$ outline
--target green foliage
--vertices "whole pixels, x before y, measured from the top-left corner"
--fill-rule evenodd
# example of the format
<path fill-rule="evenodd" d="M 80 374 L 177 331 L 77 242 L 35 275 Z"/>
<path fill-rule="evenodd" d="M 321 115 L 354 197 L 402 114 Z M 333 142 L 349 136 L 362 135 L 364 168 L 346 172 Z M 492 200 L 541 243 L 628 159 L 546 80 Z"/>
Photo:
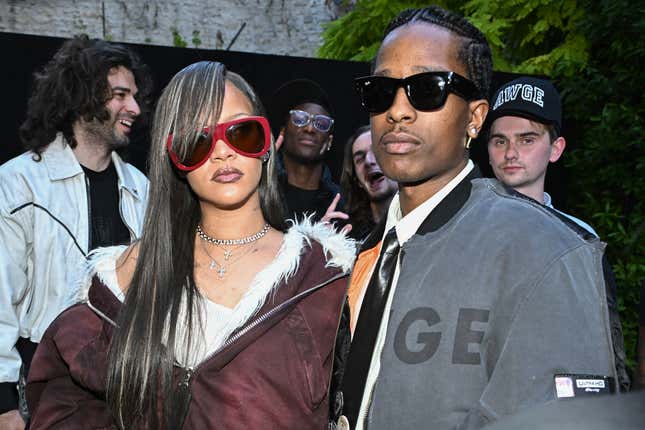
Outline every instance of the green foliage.
<path fill-rule="evenodd" d="M 645 45 L 641 42 L 645 30 L 645 7 L 637 2 L 626 0 L 457 0 L 438 3 L 444 7 L 462 13 L 487 36 L 493 52 L 495 70 L 550 76 L 561 91 L 563 98 L 568 147 L 563 156 L 569 178 L 569 207 L 575 215 L 591 222 L 604 241 L 608 243 L 607 251 L 619 288 L 619 304 L 629 365 L 635 365 L 638 323 L 637 312 L 640 285 L 645 279 L 645 146 L 642 139 L 645 134 L 645 85 L 640 77 L 641 65 L 645 63 Z M 385 26 L 399 11 L 409 7 L 425 6 L 427 2 L 394 0 L 359 0 L 354 10 L 326 27 L 319 55 L 326 58 L 370 61 L 377 51 Z"/>
<path fill-rule="evenodd" d="M 184 48 L 187 47 L 187 42 L 184 40 L 176 27 L 172 27 L 171 30 L 173 38 L 173 46 L 178 47 Z"/>
<path fill-rule="evenodd" d="M 464 5 L 462 12 L 488 37 L 493 53 L 496 70 L 528 74 L 536 74 L 553 75 L 557 66 L 560 73 L 571 75 L 579 71 L 588 61 L 588 48 L 585 37 L 578 32 L 578 23 L 583 16 L 582 10 L 576 7 L 576 0 L 539 0 L 509 1 L 471 0 Z"/>
<path fill-rule="evenodd" d="M 192 42 L 195 47 L 199 47 L 202 43 L 202 42 L 199 36 L 200 36 L 200 31 L 198 30 L 194 30 L 193 33 Z"/>
<path fill-rule="evenodd" d="M 171 31 L 173 38 L 173 46 L 178 47 L 184 48 L 188 46 L 188 43 L 183 38 L 176 27 L 171 27 Z M 192 37 L 191 41 L 194 47 L 199 47 L 202 43 L 200 36 L 200 30 L 193 30 Z"/>
<path fill-rule="evenodd" d="M 497 70 L 523 73 L 552 75 L 556 65 L 570 75 L 579 71 L 586 62 L 588 48 L 584 36 L 576 32 L 576 25 L 583 15 L 575 0 L 527 0 L 523 1 L 479 0 L 453 0 L 436 2 L 440 6 L 462 13 L 486 34 L 492 49 Z M 375 55 L 387 24 L 403 9 L 427 6 L 428 2 L 417 0 L 359 0 L 352 11 L 325 26 L 322 45 L 317 54 L 323 58 L 363 61 L 370 61 Z"/>
<path fill-rule="evenodd" d="M 642 141 L 645 134 L 645 86 L 640 78 L 641 64 L 645 64 L 645 47 L 641 41 L 645 26 L 645 9 L 625 0 L 600 1 L 584 0 L 579 3 L 585 17 L 579 21 L 578 31 L 586 36 L 589 46 L 589 62 L 579 74 L 561 77 L 566 115 L 575 124 L 568 139 L 571 148 L 565 152 L 565 162 L 572 179 L 570 186 L 575 212 L 585 218 L 592 219 L 596 230 L 608 244 L 607 253 L 612 264 L 619 288 L 619 304 L 629 364 L 634 366 L 638 325 L 637 305 L 639 300 L 639 287 L 645 279 L 645 199 L 645 146 Z"/>
<path fill-rule="evenodd" d="M 354 9 L 340 18 L 325 25 L 323 36 L 324 41 L 318 52 L 318 56 L 322 58 L 339 59 L 344 59 L 356 61 L 370 61 L 375 55 L 387 24 L 403 9 L 426 6 L 427 2 L 416 0 L 358 0 Z"/>

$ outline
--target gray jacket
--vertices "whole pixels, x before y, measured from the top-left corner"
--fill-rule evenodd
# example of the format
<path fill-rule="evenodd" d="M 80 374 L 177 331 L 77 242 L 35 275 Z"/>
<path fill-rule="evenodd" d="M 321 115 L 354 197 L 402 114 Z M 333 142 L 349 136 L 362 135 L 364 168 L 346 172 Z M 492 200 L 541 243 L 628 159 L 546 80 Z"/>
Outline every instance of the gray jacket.
<path fill-rule="evenodd" d="M 21 359 L 14 345 L 20 336 L 38 343 L 53 319 L 65 308 L 80 267 L 89 249 L 89 202 L 85 175 L 72 150 L 60 135 L 42 152 L 42 161 L 36 162 L 32 159 L 33 153 L 27 152 L 3 164 L 0 169 L 0 382 L 17 382 Z M 133 239 L 140 237 L 147 200 L 148 180 L 141 172 L 112 152 L 112 158 L 118 177 L 121 216 Z"/>
<path fill-rule="evenodd" d="M 413 237 L 402 247 L 400 276 L 393 300 L 379 376 L 372 395 L 367 421 L 367 429 L 476 429 L 502 416 L 512 414 L 526 407 L 555 399 L 554 374 L 566 373 L 616 376 L 601 260 L 604 246 L 597 238 L 588 240 L 578 235 L 548 209 L 508 191 L 496 180 L 467 178 L 435 209 Z"/>

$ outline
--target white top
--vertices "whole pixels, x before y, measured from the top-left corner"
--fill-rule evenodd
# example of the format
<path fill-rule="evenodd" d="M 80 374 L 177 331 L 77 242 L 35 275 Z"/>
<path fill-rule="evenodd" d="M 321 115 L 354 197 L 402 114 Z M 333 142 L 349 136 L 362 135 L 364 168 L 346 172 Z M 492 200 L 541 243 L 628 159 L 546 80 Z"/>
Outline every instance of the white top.
<path fill-rule="evenodd" d="M 196 316 L 200 318 L 199 325 L 195 320 L 195 327 L 202 327 L 202 332 L 194 335 L 192 341 L 190 357 L 186 357 L 185 345 L 178 342 L 175 351 L 175 359 L 184 367 L 193 367 L 200 363 L 210 354 L 219 348 L 222 344 L 221 333 L 227 332 L 226 328 L 231 319 L 232 314 L 234 310 L 223 305 L 217 303 L 200 294 L 198 297 L 199 303 L 197 308 L 199 311 Z M 118 285 L 116 273 L 116 260 L 108 260 L 101 273 L 103 282 L 117 299 L 123 303 L 126 296 Z M 179 316 L 176 337 L 180 339 L 188 337 L 185 321 L 185 306 L 183 305 Z"/>
<path fill-rule="evenodd" d="M 423 222 L 434 209 L 471 171 L 475 166 L 470 159 L 467 164 L 461 172 L 434 195 L 405 216 L 402 215 L 398 193 L 393 199 L 388 210 L 384 237 L 391 228 L 395 226 L 398 242 L 401 247 L 415 234 Z M 386 335 L 390 311 L 394 294 L 397 287 L 400 269 L 400 256 L 399 254 L 391 286 L 383 313 L 368 373 L 356 427 L 356 430 L 363 430 L 369 407 L 373 390 L 380 371 L 380 363 Z"/>
<path fill-rule="evenodd" d="M 247 290 L 234 308 L 229 308 L 211 301 L 199 294 L 194 318 L 201 318 L 190 323 L 202 327 L 202 332 L 194 334 L 191 347 L 191 356 L 186 357 L 186 342 L 176 342 L 182 346 L 175 350 L 175 360 L 183 367 L 193 367 L 206 359 L 224 344 L 231 334 L 253 318 L 265 302 L 273 300 L 276 289 L 296 273 L 303 254 L 313 240 L 322 245 L 326 260 L 326 267 L 337 267 L 346 273 L 352 268 L 355 255 L 355 243 L 341 234 L 321 223 L 312 223 L 310 219 L 304 219 L 290 228 L 283 236 L 282 244 L 274 259 L 257 273 Z M 117 282 L 116 269 L 116 261 L 125 250 L 125 245 L 96 249 L 85 262 L 78 284 L 78 291 L 68 298 L 68 306 L 81 302 L 85 302 L 104 318 L 89 302 L 89 290 L 92 278 L 95 274 L 106 285 L 116 298 L 123 302 L 124 296 Z M 178 339 L 183 339 L 186 332 L 183 324 L 178 326 L 176 335 Z M 186 306 L 182 304 L 177 322 L 184 321 Z"/>
<path fill-rule="evenodd" d="M 192 342 L 191 355 L 186 357 L 185 345 L 181 345 L 181 341 L 176 343 L 175 354 L 176 360 L 184 367 L 193 368 L 203 361 L 211 354 L 220 348 L 225 339 L 221 339 L 221 334 L 228 331 L 227 327 L 232 318 L 234 310 L 225 306 L 212 301 L 201 294 L 198 299 L 200 299 L 198 316 L 201 318 L 201 324 L 202 332 L 194 335 Z M 183 319 L 179 321 L 176 336 L 179 338 L 187 338 L 186 327 Z"/>

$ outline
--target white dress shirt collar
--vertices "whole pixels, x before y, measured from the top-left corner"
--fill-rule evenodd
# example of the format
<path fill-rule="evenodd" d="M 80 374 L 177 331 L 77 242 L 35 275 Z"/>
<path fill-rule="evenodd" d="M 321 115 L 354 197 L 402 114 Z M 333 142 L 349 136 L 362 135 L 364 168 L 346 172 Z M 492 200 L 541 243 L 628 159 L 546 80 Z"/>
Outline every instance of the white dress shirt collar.
<path fill-rule="evenodd" d="M 384 235 L 394 226 L 396 227 L 397 238 L 400 245 L 402 245 L 414 235 L 423 222 L 434 209 L 474 168 L 474 163 L 469 159 L 466 166 L 451 180 L 435 194 L 405 216 L 402 215 L 398 192 L 392 200 L 388 210 Z"/>

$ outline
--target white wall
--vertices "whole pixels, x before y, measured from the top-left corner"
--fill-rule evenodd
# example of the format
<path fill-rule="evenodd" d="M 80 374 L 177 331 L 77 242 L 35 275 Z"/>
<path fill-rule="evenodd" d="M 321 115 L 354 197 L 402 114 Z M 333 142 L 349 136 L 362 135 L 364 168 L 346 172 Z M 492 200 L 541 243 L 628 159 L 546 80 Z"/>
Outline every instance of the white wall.
<path fill-rule="evenodd" d="M 245 21 L 246 25 L 230 50 L 274 54 L 313 57 L 321 42 L 322 24 L 336 18 L 339 11 L 339 0 L 186 0 L 182 1 L 156 0 L 0 0 L 0 31 L 62 37 L 67 37 L 83 32 L 93 37 L 124 42 L 143 43 L 172 46 L 176 44 L 173 31 L 190 47 L 225 49 Z"/>

